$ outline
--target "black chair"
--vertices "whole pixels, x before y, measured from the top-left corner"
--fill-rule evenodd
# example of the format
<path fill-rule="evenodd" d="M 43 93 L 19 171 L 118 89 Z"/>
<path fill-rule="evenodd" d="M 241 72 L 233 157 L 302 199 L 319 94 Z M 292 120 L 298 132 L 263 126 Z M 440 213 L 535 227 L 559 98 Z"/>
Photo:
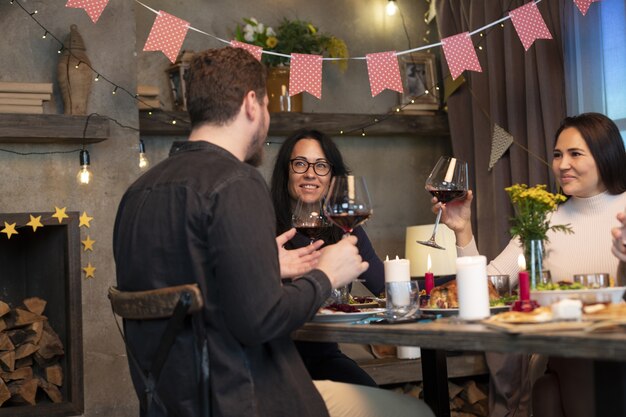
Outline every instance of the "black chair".
<path fill-rule="evenodd" d="M 142 291 L 121 291 L 115 287 L 109 287 L 108 296 L 114 314 L 126 320 L 147 320 L 168 319 L 168 320 L 149 370 L 145 370 L 141 367 L 126 340 L 117 319 L 115 320 L 126 347 L 130 361 L 138 372 L 144 386 L 143 395 L 140 399 L 141 407 L 145 412 L 145 417 L 160 416 L 176 416 L 175 411 L 167 407 L 157 394 L 156 389 L 162 369 L 177 336 L 183 328 L 186 315 L 198 313 L 203 308 L 203 299 L 199 287 L 193 283 L 185 285 Z M 208 399 L 201 404 L 202 416 L 209 416 Z M 208 365 L 202 377 L 203 383 L 208 385 Z M 204 349 L 205 360 L 208 364 L 208 351 Z"/>

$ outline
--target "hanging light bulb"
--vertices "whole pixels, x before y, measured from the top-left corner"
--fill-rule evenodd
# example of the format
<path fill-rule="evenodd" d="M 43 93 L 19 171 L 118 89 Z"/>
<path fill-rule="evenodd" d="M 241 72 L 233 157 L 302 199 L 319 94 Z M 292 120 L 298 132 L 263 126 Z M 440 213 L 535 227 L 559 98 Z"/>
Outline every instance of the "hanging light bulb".
<path fill-rule="evenodd" d="M 78 173 L 76 177 L 77 181 L 79 185 L 86 185 L 90 183 L 93 177 L 92 173 L 89 169 L 90 163 L 90 159 L 88 151 L 83 149 L 81 150 L 79 155 L 81 168 Z"/>
<path fill-rule="evenodd" d="M 144 169 L 148 168 L 149 164 L 149 161 L 145 153 L 145 146 L 144 142 L 140 138 L 139 145 L 139 167 L 140 169 Z"/>
<path fill-rule="evenodd" d="M 397 0 L 388 0 L 388 2 L 386 6 L 386 13 L 388 16 L 392 16 L 395 15 L 398 9 L 398 7 L 396 1 Z"/>

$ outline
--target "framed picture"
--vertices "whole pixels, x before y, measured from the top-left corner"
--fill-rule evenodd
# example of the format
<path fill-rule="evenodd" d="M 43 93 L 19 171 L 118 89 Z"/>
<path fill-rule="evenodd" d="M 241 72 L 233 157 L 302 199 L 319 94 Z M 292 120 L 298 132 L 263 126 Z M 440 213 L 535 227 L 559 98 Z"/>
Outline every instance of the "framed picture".
<path fill-rule="evenodd" d="M 433 111 L 439 109 L 439 91 L 435 89 L 436 86 L 435 55 L 430 53 L 418 52 L 402 55 L 399 58 L 400 68 L 404 91 L 401 95 L 400 101 L 400 105 L 403 106 L 402 111 L 407 113 L 414 112 Z"/>

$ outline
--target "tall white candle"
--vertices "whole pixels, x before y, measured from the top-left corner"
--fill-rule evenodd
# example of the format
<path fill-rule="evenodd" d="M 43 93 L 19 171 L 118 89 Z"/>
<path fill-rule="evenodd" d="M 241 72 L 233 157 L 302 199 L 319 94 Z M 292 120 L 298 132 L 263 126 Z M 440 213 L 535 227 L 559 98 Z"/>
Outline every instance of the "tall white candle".
<path fill-rule="evenodd" d="M 409 260 L 405 259 L 399 259 L 397 255 L 395 259 L 389 260 L 388 256 L 384 262 L 384 267 L 385 281 L 387 282 L 410 281 L 410 264 Z"/>
<path fill-rule="evenodd" d="M 450 161 L 449 165 L 444 178 L 444 181 L 450 183 L 452 180 L 457 159 L 455 158 L 451 158 Z"/>
<path fill-rule="evenodd" d="M 457 284 L 459 308 L 459 317 L 466 320 L 479 320 L 488 317 L 490 314 L 486 267 L 486 256 L 472 256 L 470 257 L 460 257 L 456 259 L 457 275 Z"/>

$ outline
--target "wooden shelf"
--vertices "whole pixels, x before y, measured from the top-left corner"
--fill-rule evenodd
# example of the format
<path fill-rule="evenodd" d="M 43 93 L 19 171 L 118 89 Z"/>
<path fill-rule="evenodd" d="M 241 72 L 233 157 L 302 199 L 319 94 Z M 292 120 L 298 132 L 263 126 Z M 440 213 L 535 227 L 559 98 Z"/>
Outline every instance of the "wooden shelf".
<path fill-rule="evenodd" d="M 49 114 L 0 114 L 0 143 L 65 143 L 69 144 L 86 143 L 94 143 L 106 140 L 109 136 L 110 125 L 107 118 L 94 115 L 90 117 L 85 131 L 88 116 Z"/>
<path fill-rule="evenodd" d="M 306 113 L 272 113 L 269 131 L 269 135 L 276 136 L 287 135 L 302 127 L 316 128 L 333 136 L 339 135 L 342 129 L 347 136 L 360 136 L 363 128 L 370 135 L 379 136 L 417 134 L 421 136 L 449 136 L 448 118 L 446 113 L 437 113 L 433 115 L 412 115 L 399 113 L 387 115 Z M 190 128 L 187 113 L 183 112 L 169 112 L 155 111 L 151 113 L 140 111 L 140 132 L 142 136 L 185 136 L 189 134 Z M 176 124 L 172 124 L 172 120 L 176 120 Z"/>

